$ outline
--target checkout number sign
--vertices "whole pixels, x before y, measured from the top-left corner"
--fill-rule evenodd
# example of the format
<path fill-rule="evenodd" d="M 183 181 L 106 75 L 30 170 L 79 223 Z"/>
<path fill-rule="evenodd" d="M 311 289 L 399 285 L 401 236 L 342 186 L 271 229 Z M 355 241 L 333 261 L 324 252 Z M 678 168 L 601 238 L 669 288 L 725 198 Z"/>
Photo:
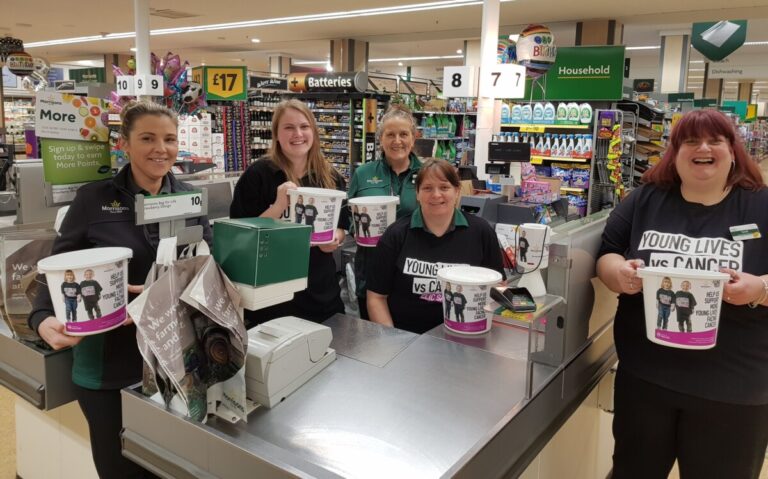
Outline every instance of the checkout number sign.
<path fill-rule="evenodd" d="M 465 97 L 477 97 L 477 67 L 467 66 L 461 66 L 459 67 L 445 67 L 443 75 L 443 95 L 448 98 Z"/>
<path fill-rule="evenodd" d="M 495 98 L 524 98 L 525 94 L 526 74 L 526 67 L 515 64 L 496 64 L 482 73 L 481 84 L 481 95 Z"/>
<path fill-rule="evenodd" d="M 145 221 L 161 221 L 169 219 L 173 219 L 181 216 L 188 217 L 202 215 L 202 191 L 187 192 L 145 197 L 143 207 Z"/>

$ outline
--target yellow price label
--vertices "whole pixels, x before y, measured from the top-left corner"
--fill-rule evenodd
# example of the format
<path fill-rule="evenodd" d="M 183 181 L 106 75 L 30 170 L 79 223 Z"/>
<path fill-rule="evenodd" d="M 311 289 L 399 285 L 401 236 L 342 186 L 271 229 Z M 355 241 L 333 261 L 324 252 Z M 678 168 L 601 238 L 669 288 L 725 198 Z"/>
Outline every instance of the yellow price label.
<path fill-rule="evenodd" d="M 205 74 L 205 89 L 208 99 L 221 100 L 245 100 L 247 97 L 246 80 L 246 71 L 245 67 L 206 67 Z"/>
<path fill-rule="evenodd" d="M 520 127 L 520 132 L 527 133 L 544 133 L 545 131 L 545 125 L 525 125 Z"/>
<path fill-rule="evenodd" d="M 541 165 L 543 162 L 543 157 L 531 156 L 530 163 L 536 165 Z"/>

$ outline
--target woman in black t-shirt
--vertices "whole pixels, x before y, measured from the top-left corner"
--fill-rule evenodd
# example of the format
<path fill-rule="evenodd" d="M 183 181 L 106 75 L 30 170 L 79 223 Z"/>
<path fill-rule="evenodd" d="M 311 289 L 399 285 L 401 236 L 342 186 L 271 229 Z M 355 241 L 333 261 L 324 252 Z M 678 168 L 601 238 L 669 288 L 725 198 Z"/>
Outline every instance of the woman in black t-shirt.
<path fill-rule="evenodd" d="M 619 367 L 615 387 L 613 478 L 666 478 L 677 459 L 682 478 L 758 478 L 768 443 L 768 278 L 768 210 L 768 193 L 758 168 L 749 157 L 730 120 L 717 111 L 705 110 L 687 113 L 673 129 L 664 159 L 642 176 L 645 184 L 626 197 L 607 220 L 597 267 L 598 275 L 612 291 L 620 293 L 614 328 Z M 692 263 L 715 264 L 732 277 L 724 288 L 716 345 L 710 349 L 694 351 L 655 344 L 646 338 L 643 298 L 642 285 L 636 270 L 646 264 L 679 267 Z M 737 227 L 756 228 L 762 236 L 743 242 Z M 677 302 L 678 320 L 682 315 L 695 305 L 691 298 L 684 304 Z M 674 298 L 687 294 L 685 286 Z M 713 246 L 707 254 L 700 245 Z"/>
<path fill-rule="evenodd" d="M 299 186 L 345 190 L 344 178 L 325 160 L 320 150 L 314 116 L 304 103 L 296 99 L 282 101 L 274 110 L 272 124 L 273 143 L 267 156 L 256 161 L 244 172 L 236 185 L 230 210 L 230 218 L 254 217 L 290 218 L 288 191 Z M 344 313 L 333 253 L 343 241 L 349 220 L 348 208 L 344 206 L 333 243 L 311 246 L 307 289 L 295 294 L 293 300 L 253 312 L 246 312 L 248 327 L 270 319 L 291 315 L 317 322 L 321 322 L 336 313 Z M 301 212 L 306 224 L 312 227 L 318 211 L 310 199 Z M 298 221 L 299 209 L 293 211 Z"/>

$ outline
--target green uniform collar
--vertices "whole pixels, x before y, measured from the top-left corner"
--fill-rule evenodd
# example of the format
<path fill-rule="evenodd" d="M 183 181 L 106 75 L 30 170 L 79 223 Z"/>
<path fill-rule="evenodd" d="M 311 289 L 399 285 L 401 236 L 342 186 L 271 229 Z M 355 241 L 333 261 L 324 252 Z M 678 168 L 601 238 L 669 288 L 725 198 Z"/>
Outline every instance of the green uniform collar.
<path fill-rule="evenodd" d="M 413 229 L 420 228 L 426 231 L 429 231 L 424 222 L 420 207 L 417 207 L 412 214 L 410 224 L 410 228 Z M 457 227 L 468 227 L 468 221 L 462 212 L 458 209 L 454 209 L 454 215 L 452 223 L 448 231 L 452 231 Z"/>

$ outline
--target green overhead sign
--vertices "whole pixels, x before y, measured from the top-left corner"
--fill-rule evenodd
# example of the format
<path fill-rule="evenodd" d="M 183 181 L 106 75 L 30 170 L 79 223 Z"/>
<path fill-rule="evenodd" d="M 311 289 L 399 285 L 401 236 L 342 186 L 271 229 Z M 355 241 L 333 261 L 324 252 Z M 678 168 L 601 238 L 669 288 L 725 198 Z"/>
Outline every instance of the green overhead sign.
<path fill-rule="evenodd" d="M 715 61 L 722 60 L 742 46 L 746 40 L 747 20 L 724 20 L 717 22 L 708 22 L 694 23 L 692 26 L 691 45 L 705 57 L 710 60 Z"/>
<path fill-rule="evenodd" d="M 717 106 L 717 99 L 708 98 L 704 98 L 706 99 L 694 100 L 694 107 L 698 108 L 705 107 L 710 107 Z"/>
<path fill-rule="evenodd" d="M 589 47 L 558 47 L 556 61 L 545 75 L 538 81 L 545 89 L 545 93 L 536 85 L 534 89 L 532 98 L 536 100 L 600 100 L 609 101 L 622 99 L 623 74 L 625 46 L 591 46 Z M 526 93 L 525 98 L 530 98 L 532 81 L 528 79 L 526 86 Z"/>
<path fill-rule="evenodd" d="M 668 102 L 694 102 L 694 93 L 687 92 L 685 93 L 674 93 L 668 94 Z"/>

